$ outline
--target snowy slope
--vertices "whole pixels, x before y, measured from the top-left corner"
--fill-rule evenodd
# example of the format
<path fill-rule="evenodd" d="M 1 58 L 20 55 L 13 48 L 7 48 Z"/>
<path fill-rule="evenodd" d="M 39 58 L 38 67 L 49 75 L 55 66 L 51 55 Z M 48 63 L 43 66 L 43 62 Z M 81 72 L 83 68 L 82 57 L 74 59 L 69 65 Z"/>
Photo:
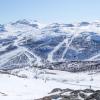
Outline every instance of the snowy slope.
<path fill-rule="evenodd" d="M 11 71 L 7 71 L 5 72 L 1 70 L 0 73 L 0 99 L 5 100 L 32 100 L 44 97 L 45 96 L 50 95 L 47 93 L 50 93 L 52 89 L 57 88 L 66 89 L 64 88 L 77 89 L 85 89 L 90 88 L 90 84 L 92 88 L 92 89 L 99 90 L 100 88 L 100 83 L 99 85 L 100 77 L 100 73 L 95 72 L 77 73 L 71 73 L 63 71 L 51 70 L 46 69 L 44 70 L 33 68 L 25 67 L 27 68 L 22 68 L 19 70 L 20 69 L 15 69 Z"/>
<path fill-rule="evenodd" d="M 39 65 L 44 64 L 48 61 L 52 63 L 53 62 L 66 61 L 75 61 L 79 60 L 84 61 L 95 61 L 100 60 L 100 21 L 90 22 L 92 23 L 86 22 L 77 23 L 71 24 L 55 23 L 47 25 L 41 24 L 39 22 L 30 20 L 24 20 L 19 20 L 18 21 L 9 23 L 4 25 L 0 25 L 0 68 L 7 68 L 9 69 L 18 67 L 29 66 L 34 65 L 32 64 Z"/>

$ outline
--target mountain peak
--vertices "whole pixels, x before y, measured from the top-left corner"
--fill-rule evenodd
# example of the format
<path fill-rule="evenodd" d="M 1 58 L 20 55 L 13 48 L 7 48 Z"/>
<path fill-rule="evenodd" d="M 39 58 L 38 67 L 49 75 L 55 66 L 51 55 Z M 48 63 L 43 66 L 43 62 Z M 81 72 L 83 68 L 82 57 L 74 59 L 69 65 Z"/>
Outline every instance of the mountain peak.
<path fill-rule="evenodd" d="M 31 20 L 22 19 L 24 20 L 19 20 L 13 23 L 10 24 L 13 25 L 20 25 L 18 24 L 31 26 L 37 28 L 38 28 L 38 24 L 37 24 L 35 20 L 35 22 Z"/>

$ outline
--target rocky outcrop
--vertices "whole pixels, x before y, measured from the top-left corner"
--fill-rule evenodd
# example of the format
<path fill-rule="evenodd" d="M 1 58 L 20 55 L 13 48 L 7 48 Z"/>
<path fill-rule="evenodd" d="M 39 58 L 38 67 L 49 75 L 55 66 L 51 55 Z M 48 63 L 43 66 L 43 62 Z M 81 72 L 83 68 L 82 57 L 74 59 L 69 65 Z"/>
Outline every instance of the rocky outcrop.
<path fill-rule="evenodd" d="M 91 89 L 77 90 L 67 89 L 63 89 L 58 88 L 54 89 L 48 94 L 49 95 L 42 98 L 36 100 L 100 100 L 100 90 L 96 90 L 96 91 Z"/>

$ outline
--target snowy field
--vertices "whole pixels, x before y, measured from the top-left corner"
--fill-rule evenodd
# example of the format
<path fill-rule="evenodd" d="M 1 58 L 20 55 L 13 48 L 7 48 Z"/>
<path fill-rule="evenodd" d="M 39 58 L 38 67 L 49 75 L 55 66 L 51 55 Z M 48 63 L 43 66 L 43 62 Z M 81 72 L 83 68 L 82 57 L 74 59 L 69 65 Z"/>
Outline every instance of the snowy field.
<path fill-rule="evenodd" d="M 23 69 L 23 68 L 21 69 L 16 69 L 10 72 L 12 74 L 5 74 L 1 73 L 0 76 L 0 100 L 32 100 L 43 97 L 44 96 L 48 95 L 48 94 L 52 89 L 56 88 L 60 88 L 64 89 L 66 88 L 77 89 L 81 89 L 90 88 L 90 84 L 92 87 L 92 88 L 97 90 L 100 89 L 100 76 L 99 72 L 95 74 L 95 72 L 92 72 L 92 76 L 90 72 L 88 73 L 71 73 L 63 71 L 51 70 L 46 69 L 42 70 L 33 68 L 27 68 Z"/>

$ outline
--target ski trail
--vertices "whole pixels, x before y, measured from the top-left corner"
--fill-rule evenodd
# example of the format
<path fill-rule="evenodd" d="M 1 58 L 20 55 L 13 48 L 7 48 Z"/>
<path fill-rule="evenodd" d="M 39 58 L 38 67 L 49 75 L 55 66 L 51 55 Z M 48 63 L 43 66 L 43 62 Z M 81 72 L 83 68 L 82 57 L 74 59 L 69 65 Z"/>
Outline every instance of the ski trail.
<path fill-rule="evenodd" d="M 54 61 L 53 58 L 53 54 L 65 43 L 66 39 L 65 39 L 57 45 L 53 50 L 53 51 L 49 53 L 48 57 L 48 61 L 54 62 L 52 61 Z"/>
<path fill-rule="evenodd" d="M 1 65 L 5 63 L 11 59 L 9 58 L 12 58 L 17 57 L 15 56 L 20 54 L 18 53 L 22 51 L 20 49 L 16 49 L 18 50 L 15 50 L 11 52 L 5 54 L 1 56 L 0 57 L 0 65 Z"/>
<path fill-rule="evenodd" d="M 63 60 L 64 57 L 69 48 L 69 46 L 70 46 L 72 42 L 75 37 L 74 35 L 73 35 L 70 40 L 66 42 L 66 48 L 63 53 L 62 56 L 61 60 Z"/>
<path fill-rule="evenodd" d="M 41 64 L 41 60 L 40 57 L 37 56 L 32 52 L 28 50 L 26 49 L 28 48 L 20 47 L 19 45 L 18 49 L 8 53 L 1 56 L 0 57 L 0 64 L 1 66 L 5 63 L 9 61 L 10 59 L 14 58 L 22 53 L 23 53 L 29 58 L 29 62 L 31 65 L 34 60 L 35 59 L 36 59 L 35 63 L 37 64 Z M 33 56 L 35 57 L 33 58 L 29 55 L 30 54 Z M 27 54 L 28 52 L 29 54 Z M 2 58 L 3 58 L 3 59 L 2 60 Z"/>
<path fill-rule="evenodd" d="M 63 53 L 62 56 L 61 61 L 65 60 L 64 59 L 64 57 L 68 50 L 70 45 L 71 45 L 71 44 L 73 40 L 79 33 L 77 29 L 76 29 L 75 33 L 73 33 L 69 41 L 66 42 L 66 48 Z"/>
<path fill-rule="evenodd" d="M 35 54 L 26 48 L 24 47 L 22 47 L 18 45 L 20 38 L 16 39 L 18 40 L 15 40 L 14 44 L 19 48 L 21 49 L 21 51 L 25 53 L 29 59 L 30 66 L 34 60 L 34 58 L 36 59 L 35 63 L 38 64 L 42 65 L 41 64 L 41 58 L 39 57 Z M 27 54 L 28 53 L 32 55 L 33 56 L 35 57 L 33 58 L 31 57 Z M 26 36 L 27 37 L 25 41 L 27 42 L 28 37 Z M 26 52 L 27 52 L 27 53 L 26 53 Z"/>
<path fill-rule="evenodd" d="M 85 60 L 88 61 L 86 60 L 91 61 L 98 60 L 96 58 L 100 57 L 100 54 L 98 54 L 88 59 Z"/>
<path fill-rule="evenodd" d="M 29 61 L 28 62 L 30 66 L 32 66 L 32 62 L 36 59 L 31 57 L 29 52 L 25 51 L 25 55 L 28 57 Z M 33 55 L 32 54 L 32 56 L 33 56 Z"/>
<path fill-rule="evenodd" d="M 65 39 L 56 46 L 53 50 L 53 51 L 50 52 L 48 56 L 48 59 L 46 60 L 53 62 L 54 62 L 53 58 L 53 54 L 65 43 L 66 44 L 66 48 L 63 53 L 61 58 L 60 61 L 64 60 L 64 58 L 63 60 L 64 56 L 68 50 L 68 49 L 74 38 L 78 35 L 79 35 L 80 31 L 79 28 L 75 28 L 73 32 L 73 30 L 70 30 L 68 33 L 70 34 L 66 34 L 66 39 Z"/>
<path fill-rule="evenodd" d="M 32 55 L 33 56 L 35 57 L 33 58 L 37 58 L 36 59 L 35 63 L 36 61 L 36 64 L 41 64 L 41 58 L 36 55 L 32 52 L 28 50 L 26 49 L 28 48 L 24 48 L 24 52 L 28 52 L 27 53 L 25 53 L 28 57 L 30 61 L 31 65 L 32 63 L 34 60 L 34 59 L 27 54 L 28 53 Z"/>

